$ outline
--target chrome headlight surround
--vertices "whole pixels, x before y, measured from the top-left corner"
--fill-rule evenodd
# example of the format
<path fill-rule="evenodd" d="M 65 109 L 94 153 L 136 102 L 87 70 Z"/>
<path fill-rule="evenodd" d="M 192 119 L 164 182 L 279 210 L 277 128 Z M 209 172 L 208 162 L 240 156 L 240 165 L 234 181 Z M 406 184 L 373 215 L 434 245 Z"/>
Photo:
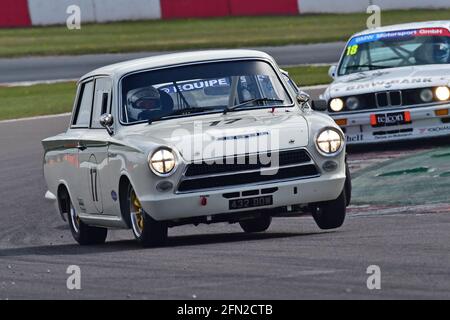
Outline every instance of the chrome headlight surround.
<path fill-rule="evenodd" d="M 351 96 L 347 98 L 345 104 L 346 108 L 350 111 L 354 111 L 360 108 L 361 103 L 359 98 L 355 96 Z"/>
<path fill-rule="evenodd" d="M 333 157 L 339 155 L 345 147 L 345 140 L 344 136 L 341 131 L 333 127 L 326 127 L 317 133 L 315 138 L 315 142 L 316 148 L 320 154 L 326 157 Z M 329 151 L 325 150 L 328 145 Z M 332 145 L 337 144 L 337 147 Z"/>
<path fill-rule="evenodd" d="M 428 88 L 425 88 L 421 90 L 419 95 L 422 102 L 425 103 L 429 103 L 433 102 L 434 98 L 434 93 L 432 89 Z"/>
<path fill-rule="evenodd" d="M 176 153 L 171 148 L 165 147 L 160 147 L 153 152 L 148 155 L 148 165 L 152 172 L 156 175 L 160 177 L 168 177 L 175 173 L 179 164 L 178 157 Z"/>

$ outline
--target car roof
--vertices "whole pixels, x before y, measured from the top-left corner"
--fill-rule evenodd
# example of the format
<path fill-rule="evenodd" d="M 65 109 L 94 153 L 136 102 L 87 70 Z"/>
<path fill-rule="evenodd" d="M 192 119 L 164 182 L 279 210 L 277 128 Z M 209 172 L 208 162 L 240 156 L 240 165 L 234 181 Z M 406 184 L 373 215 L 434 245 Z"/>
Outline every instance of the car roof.
<path fill-rule="evenodd" d="M 446 28 L 450 30 L 450 21 L 427 21 L 425 22 L 421 22 L 407 23 L 387 26 L 376 28 L 366 30 L 353 35 L 351 38 L 358 36 L 367 35 L 377 33 L 408 30 L 412 29 L 431 28 Z"/>
<path fill-rule="evenodd" d="M 274 61 L 271 56 L 263 52 L 255 50 L 203 50 L 205 51 L 182 52 L 162 55 L 132 60 L 110 65 L 100 68 L 88 73 L 80 78 L 80 82 L 94 76 L 107 75 L 116 78 L 120 78 L 126 74 L 137 71 L 176 65 L 203 62 L 210 62 L 222 60 L 247 59 L 266 59 Z"/>

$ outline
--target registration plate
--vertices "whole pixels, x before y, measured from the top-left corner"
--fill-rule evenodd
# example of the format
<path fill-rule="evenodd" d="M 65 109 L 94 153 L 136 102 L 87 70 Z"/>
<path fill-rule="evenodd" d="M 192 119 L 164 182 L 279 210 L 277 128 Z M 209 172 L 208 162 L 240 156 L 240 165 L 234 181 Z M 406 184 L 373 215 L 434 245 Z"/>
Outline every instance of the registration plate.
<path fill-rule="evenodd" d="M 251 208 L 267 206 L 273 205 L 273 196 L 261 196 L 259 197 L 240 199 L 229 200 L 229 209 L 232 210 L 236 210 L 240 209 Z"/>
<path fill-rule="evenodd" d="M 411 124 L 412 123 L 411 119 L 411 115 L 409 111 L 405 112 L 388 113 L 378 114 L 372 114 L 371 117 L 371 123 L 372 127 L 381 127 L 401 125 Z"/>

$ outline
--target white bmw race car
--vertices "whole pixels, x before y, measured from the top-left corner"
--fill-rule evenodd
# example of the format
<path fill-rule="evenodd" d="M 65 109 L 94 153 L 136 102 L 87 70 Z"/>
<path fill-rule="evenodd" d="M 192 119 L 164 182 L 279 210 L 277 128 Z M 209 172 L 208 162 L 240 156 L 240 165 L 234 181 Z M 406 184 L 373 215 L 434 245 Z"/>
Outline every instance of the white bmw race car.
<path fill-rule="evenodd" d="M 334 80 L 321 97 L 327 103 L 322 105 L 345 132 L 348 144 L 361 144 L 432 137 L 450 135 L 450 21 L 405 24 L 373 29 L 354 35 L 347 44 L 338 66 L 331 66 L 329 74 Z"/>

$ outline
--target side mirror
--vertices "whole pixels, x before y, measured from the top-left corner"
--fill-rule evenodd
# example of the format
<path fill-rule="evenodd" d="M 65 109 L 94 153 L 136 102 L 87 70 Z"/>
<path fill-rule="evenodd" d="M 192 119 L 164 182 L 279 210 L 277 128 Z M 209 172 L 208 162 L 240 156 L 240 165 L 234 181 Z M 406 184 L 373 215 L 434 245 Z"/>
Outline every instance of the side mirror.
<path fill-rule="evenodd" d="M 105 128 L 110 135 L 114 134 L 113 133 L 113 129 L 112 127 L 114 123 L 114 119 L 112 115 L 110 114 L 104 114 L 100 116 L 99 122 L 101 126 Z"/>
<path fill-rule="evenodd" d="M 297 95 L 297 101 L 301 106 L 302 108 L 308 105 L 311 100 L 311 97 L 306 93 L 302 91 L 300 91 Z"/>
<path fill-rule="evenodd" d="M 321 99 L 319 100 L 314 100 L 312 103 L 312 109 L 316 111 L 322 112 L 326 112 L 328 109 L 328 105 L 326 100 L 321 100 Z"/>
<path fill-rule="evenodd" d="M 310 109 L 310 103 L 311 99 L 310 95 L 306 93 L 303 91 L 299 91 L 296 98 L 298 103 L 300 104 L 300 106 L 303 110 L 307 108 Z"/>
<path fill-rule="evenodd" d="M 333 78 L 332 79 L 336 78 L 337 66 L 335 65 L 331 65 L 333 66 L 330 66 L 328 73 L 329 77 Z"/>

